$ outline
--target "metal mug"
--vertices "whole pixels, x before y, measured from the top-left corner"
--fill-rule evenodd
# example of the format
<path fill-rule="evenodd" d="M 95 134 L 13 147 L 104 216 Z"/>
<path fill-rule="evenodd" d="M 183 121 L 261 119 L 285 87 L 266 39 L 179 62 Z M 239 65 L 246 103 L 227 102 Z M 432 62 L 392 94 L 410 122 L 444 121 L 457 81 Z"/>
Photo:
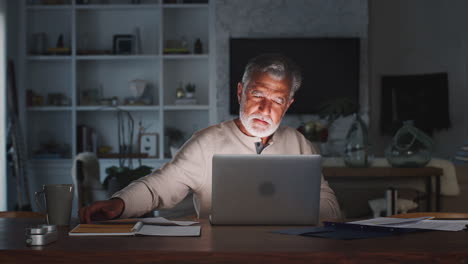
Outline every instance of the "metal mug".
<path fill-rule="evenodd" d="M 70 218 L 71 214 L 73 197 L 74 196 L 73 189 L 73 184 L 48 184 L 43 186 L 43 190 L 41 191 L 35 192 L 35 199 L 36 203 L 40 210 L 45 212 L 47 216 L 47 223 L 51 225 L 69 225 Z M 44 196 L 45 200 L 46 209 L 45 210 L 41 204 L 40 200 L 41 196 Z"/>

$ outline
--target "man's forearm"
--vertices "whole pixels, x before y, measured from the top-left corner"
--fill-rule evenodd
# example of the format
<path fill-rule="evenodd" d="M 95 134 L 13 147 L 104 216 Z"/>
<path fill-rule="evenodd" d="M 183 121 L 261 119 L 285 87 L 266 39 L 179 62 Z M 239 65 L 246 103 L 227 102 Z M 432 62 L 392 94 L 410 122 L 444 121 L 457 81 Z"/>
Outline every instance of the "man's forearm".
<path fill-rule="evenodd" d="M 158 205 L 153 205 L 153 196 L 150 191 L 143 182 L 137 181 L 133 181 L 130 185 L 119 191 L 115 193 L 112 197 L 112 199 L 119 199 L 123 201 L 124 207 L 122 213 L 119 217 L 121 218 L 138 217 L 147 213 L 156 207 Z"/>

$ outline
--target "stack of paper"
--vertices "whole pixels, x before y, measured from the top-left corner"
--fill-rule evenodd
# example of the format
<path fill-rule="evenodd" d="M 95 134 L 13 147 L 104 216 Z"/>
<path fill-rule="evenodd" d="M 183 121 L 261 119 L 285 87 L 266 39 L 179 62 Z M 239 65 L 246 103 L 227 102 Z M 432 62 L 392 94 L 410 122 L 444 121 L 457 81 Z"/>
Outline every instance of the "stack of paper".
<path fill-rule="evenodd" d="M 431 230 L 448 231 L 460 231 L 465 229 L 468 224 L 468 220 L 433 220 L 432 217 L 410 218 L 400 218 L 381 217 L 377 218 L 369 219 L 359 221 L 349 222 L 349 224 L 353 224 L 373 226 L 391 227 L 398 228 L 410 228 Z"/>
<path fill-rule="evenodd" d="M 69 233 L 70 236 L 133 236 L 137 235 L 152 236 L 200 236 L 201 227 L 199 225 L 195 226 L 195 224 L 199 224 L 199 222 L 189 221 L 171 221 L 161 217 L 156 217 L 156 218 L 122 219 L 111 221 L 105 221 L 92 224 L 80 224 L 74 228 Z"/>

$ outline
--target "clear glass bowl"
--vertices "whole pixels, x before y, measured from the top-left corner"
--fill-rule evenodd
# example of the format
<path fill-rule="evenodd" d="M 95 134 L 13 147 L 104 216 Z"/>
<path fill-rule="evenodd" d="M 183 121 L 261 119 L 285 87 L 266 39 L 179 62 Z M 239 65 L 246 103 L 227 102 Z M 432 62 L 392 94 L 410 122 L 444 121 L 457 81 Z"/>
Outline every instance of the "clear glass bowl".
<path fill-rule="evenodd" d="M 408 168 L 413 167 L 423 167 L 431 160 L 433 151 L 433 142 L 431 138 L 423 132 L 414 126 L 412 121 L 405 121 L 403 125 L 396 133 L 392 140 L 391 144 L 386 148 L 385 153 L 386 158 L 393 167 L 404 167 Z"/>

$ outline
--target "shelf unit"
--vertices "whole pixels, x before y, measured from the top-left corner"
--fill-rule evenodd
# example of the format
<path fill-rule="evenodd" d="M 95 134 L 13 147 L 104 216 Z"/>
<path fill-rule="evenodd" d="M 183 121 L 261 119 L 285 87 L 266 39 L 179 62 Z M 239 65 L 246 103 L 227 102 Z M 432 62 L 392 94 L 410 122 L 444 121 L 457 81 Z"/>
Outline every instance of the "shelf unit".
<path fill-rule="evenodd" d="M 77 0 L 64 0 L 62 4 L 45 4 L 47 0 L 22 0 L 22 60 L 19 64 L 20 79 L 19 83 L 21 98 L 26 98 L 22 110 L 28 156 L 31 165 L 49 161 L 55 163 L 62 161 L 68 165 L 80 150 L 78 127 L 84 125 L 93 130 L 97 136 L 97 146 L 110 146 L 113 153 L 119 150 L 117 115 L 122 111 L 130 113 L 134 121 L 132 148 L 133 154 L 138 152 L 138 142 L 139 124 L 146 128 L 145 133 L 157 133 L 157 157 L 147 158 L 148 162 L 162 162 L 171 157 L 167 129 L 175 128 L 183 132 L 184 139 L 188 139 L 192 133 L 216 122 L 215 114 L 214 59 L 214 4 L 212 0 L 197 4 L 188 3 L 166 4 L 164 0 L 142 0 L 140 4 L 131 4 L 131 0 L 91 0 L 89 5 Z M 135 52 L 133 48 L 130 54 L 114 54 L 114 35 L 135 35 L 137 27 L 140 33 L 141 52 Z M 197 104 L 189 105 L 176 105 L 176 90 L 181 82 L 195 84 Z M 147 82 L 145 105 L 124 104 L 124 99 L 132 99 L 132 93 L 129 87 L 132 80 L 143 80 Z M 163 54 L 167 40 L 182 40 L 188 42 L 189 54 Z M 43 54 L 46 49 L 58 46 L 59 37 L 69 52 L 59 55 Z M 202 54 L 194 54 L 194 42 L 199 37 L 203 46 Z M 103 104 L 110 102 L 114 96 L 118 97 L 118 105 L 111 106 Z M 57 155 L 46 155 L 48 150 Z"/>

